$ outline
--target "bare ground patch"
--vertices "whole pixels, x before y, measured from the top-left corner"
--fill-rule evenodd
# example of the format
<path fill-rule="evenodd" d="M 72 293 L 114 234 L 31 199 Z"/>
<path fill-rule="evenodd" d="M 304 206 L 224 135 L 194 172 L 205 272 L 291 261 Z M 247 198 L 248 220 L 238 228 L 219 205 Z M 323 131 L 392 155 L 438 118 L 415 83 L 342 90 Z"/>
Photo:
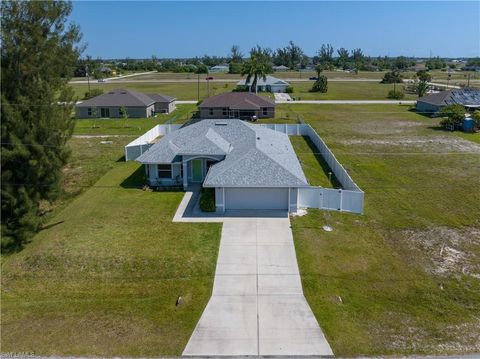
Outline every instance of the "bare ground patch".
<path fill-rule="evenodd" d="M 406 149 L 409 148 L 425 151 L 432 151 L 440 153 L 447 152 L 457 152 L 480 153 L 480 145 L 476 143 L 460 138 L 438 136 L 428 137 L 414 137 L 411 136 L 407 137 L 397 137 L 385 139 L 353 139 L 341 141 L 342 144 L 349 145 L 361 145 L 384 146 L 393 146 L 397 148 L 401 147 Z"/>
<path fill-rule="evenodd" d="M 421 126 L 425 126 L 425 124 L 420 122 L 400 120 L 390 120 L 388 121 L 378 121 L 362 122 L 357 124 L 353 126 L 354 131 L 360 134 L 386 135 L 391 134 L 399 134 L 403 133 L 412 128 Z"/>
<path fill-rule="evenodd" d="M 422 324 L 409 317 L 404 317 L 395 312 L 386 314 L 395 325 L 391 327 L 384 327 L 371 330 L 382 342 L 383 340 L 385 347 L 395 352 L 404 352 L 442 354 L 443 355 L 453 353 L 474 353 L 480 351 L 480 333 L 478 329 L 480 326 L 480 320 L 452 325 L 446 325 L 436 329 L 447 335 L 439 337 L 433 336 L 430 329 L 425 328 Z"/>
<path fill-rule="evenodd" d="M 480 280 L 480 229 L 474 228 L 466 228 L 462 229 L 441 227 L 435 227 L 425 230 L 405 230 L 393 236 L 396 243 L 401 245 L 412 258 L 427 272 L 435 275 L 444 276 L 452 276 L 457 277 L 463 275 L 470 276 Z"/>

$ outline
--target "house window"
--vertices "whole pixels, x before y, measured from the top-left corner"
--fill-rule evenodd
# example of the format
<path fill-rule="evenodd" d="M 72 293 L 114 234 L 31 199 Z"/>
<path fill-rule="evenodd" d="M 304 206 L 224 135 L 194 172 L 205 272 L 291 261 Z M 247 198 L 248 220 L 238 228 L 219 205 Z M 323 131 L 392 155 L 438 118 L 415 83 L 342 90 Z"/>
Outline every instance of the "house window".
<path fill-rule="evenodd" d="M 223 116 L 228 116 L 228 108 L 223 108 L 222 111 Z"/>
<path fill-rule="evenodd" d="M 171 179 L 172 174 L 171 165 L 167 164 L 167 165 L 160 164 L 159 166 L 158 164 L 158 178 L 169 179 Z"/>
<path fill-rule="evenodd" d="M 214 114 L 213 108 L 210 108 L 209 111 L 209 115 L 211 116 L 215 115 Z"/>
<path fill-rule="evenodd" d="M 262 112 L 264 116 L 268 115 L 268 108 L 262 108 Z"/>
<path fill-rule="evenodd" d="M 88 116 L 92 116 L 92 108 L 87 108 L 87 112 Z"/>

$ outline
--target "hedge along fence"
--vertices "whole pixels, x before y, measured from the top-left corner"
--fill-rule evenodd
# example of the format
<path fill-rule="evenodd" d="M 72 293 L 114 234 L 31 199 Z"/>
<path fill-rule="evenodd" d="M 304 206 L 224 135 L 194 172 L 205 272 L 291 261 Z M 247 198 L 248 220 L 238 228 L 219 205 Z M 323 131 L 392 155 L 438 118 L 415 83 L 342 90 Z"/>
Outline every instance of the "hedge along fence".
<path fill-rule="evenodd" d="M 182 125 L 173 125 L 169 124 L 167 125 L 157 125 L 151 129 L 141 136 L 136 139 L 125 146 L 125 160 L 127 161 L 134 160 L 149 149 L 155 142 L 158 137 L 163 136 L 172 132 L 179 129 Z"/>
<path fill-rule="evenodd" d="M 325 143 L 313 128 L 307 124 L 260 124 L 270 129 L 284 133 L 290 136 L 308 136 L 327 163 L 341 185 L 343 189 L 331 189 L 314 186 L 307 188 L 299 188 L 298 207 L 326 209 L 356 213 L 363 213 L 364 199 L 364 193 L 352 179 L 348 173 Z"/>

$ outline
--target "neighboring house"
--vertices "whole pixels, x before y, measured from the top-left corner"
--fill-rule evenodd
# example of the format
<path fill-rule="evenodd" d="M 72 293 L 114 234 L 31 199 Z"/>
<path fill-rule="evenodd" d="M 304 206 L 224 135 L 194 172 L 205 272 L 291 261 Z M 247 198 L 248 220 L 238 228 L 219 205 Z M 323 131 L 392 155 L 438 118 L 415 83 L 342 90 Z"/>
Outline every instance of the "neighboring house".
<path fill-rule="evenodd" d="M 298 188 L 309 186 L 293 148 L 287 135 L 259 125 L 255 125 L 236 119 L 229 120 L 211 119 L 196 122 L 166 135 L 135 160 L 145 165 L 148 184 L 155 186 L 182 186 L 185 188 L 197 184 L 207 188 L 215 188 L 216 208 L 219 213 L 226 210 L 259 209 L 296 211 L 298 206 Z"/>
<path fill-rule="evenodd" d="M 279 66 L 273 66 L 273 70 L 276 72 L 284 72 L 289 71 L 289 68 L 287 66 L 281 65 Z"/>
<path fill-rule="evenodd" d="M 158 94 L 146 94 L 130 90 L 116 89 L 76 104 L 76 118 L 118 118 L 123 117 L 120 109 L 124 106 L 129 118 L 144 118 L 153 116 L 157 113 L 169 113 L 175 110 L 175 98 Z"/>
<path fill-rule="evenodd" d="M 229 65 L 227 64 L 221 64 L 214 66 L 209 69 L 209 72 L 228 72 L 229 70 Z"/>
<path fill-rule="evenodd" d="M 198 106 L 199 112 L 199 117 L 202 119 L 215 118 L 231 118 L 252 120 L 256 115 L 256 118 L 271 118 L 275 117 L 275 103 L 266 98 L 247 92 L 229 92 L 210 97 L 206 99 Z"/>
<path fill-rule="evenodd" d="M 263 78 L 258 78 L 257 83 L 257 92 L 270 92 L 275 93 L 282 92 L 286 92 L 286 89 L 289 85 L 289 83 L 283 80 L 274 77 L 267 74 L 265 81 Z M 253 80 L 253 76 L 247 84 L 245 80 L 241 80 L 236 84 L 239 86 L 244 86 L 246 85 L 251 86 Z"/>
<path fill-rule="evenodd" d="M 466 88 L 462 89 L 453 89 L 430 94 L 417 99 L 416 110 L 420 112 L 431 113 L 435 113 L 441 110 L 443 107 L 454 104 L 459 104 L 468 109 L 476 109 L 480 108 L 480 89 L 474 88 Z"/>

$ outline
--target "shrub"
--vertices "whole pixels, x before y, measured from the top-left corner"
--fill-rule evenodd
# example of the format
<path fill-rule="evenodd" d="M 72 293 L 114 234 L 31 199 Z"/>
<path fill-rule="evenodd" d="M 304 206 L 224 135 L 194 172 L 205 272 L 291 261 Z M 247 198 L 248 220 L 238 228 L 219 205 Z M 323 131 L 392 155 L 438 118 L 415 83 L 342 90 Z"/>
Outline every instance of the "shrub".
<path fill-rule="evenodd" d="M 100 95 L 104 93 L 104 91 L 102 89 L 98 88 L 94 88 L 89 91 L 85 92 L 84 99 L 89 99 Z"/>
<path fill-rule="evenodd" d="M 387 97 L 390 99 L 403 99 L 404 97 L 404 92 L 401 90 L 390 90 L 388 93 Z"/>
<path fill-rule="evenodd" d="M 328 81 L 327 77 L 322 75 L 321 77 L 320 75 L 313 85 L 311 90 L 309 91 L 313 92 L 317 92 L 326 93 L 328 90 Z"/>
<path fill-rule="evenodd" d="M 205 212 L 215 212 L 216 208 L 215 203 L 215 189 L 213 188 L 202 188 L 201 193 L 199 204 L 201 210 Z"/>
<path fill-rule="evenodd" d="M 293 93 L 294 91 L 293 87 L 292 86 L 288 86 L 285 91 L 287 93 Z"/>
<path fill-rule="evenodd" d="M 450 105 L 443 108 L 440 112 L 440 116 L 445 118 L 443 118 L 440 123 L 445 128 L 453 129 L 456 127 L 461 126 L 465 117 L 465 109 L 462 105 L 456 104 L 454 105 Z"/>
<path fill-rule="evenodd" d="M 249 87 L 246 85 L 238 85 L 231 91 L 234 92 L 247 92 L 249 91 Z"/>

